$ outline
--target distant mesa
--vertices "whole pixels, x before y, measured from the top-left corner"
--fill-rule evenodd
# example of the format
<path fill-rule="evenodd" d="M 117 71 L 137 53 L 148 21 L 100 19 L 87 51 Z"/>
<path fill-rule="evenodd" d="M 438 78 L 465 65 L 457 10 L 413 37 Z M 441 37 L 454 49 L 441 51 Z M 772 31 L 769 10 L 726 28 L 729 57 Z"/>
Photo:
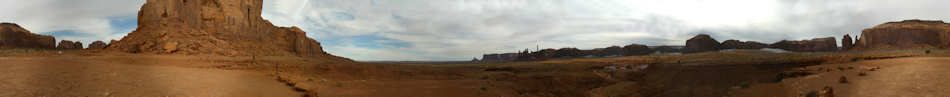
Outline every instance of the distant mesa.
<path fill-rule="evenodd" d="M 837 51 L 838 47 L 836 41 L 834 37 L 827 37 L 825 38 L 817 38 L 809 40 L 783 40 L 769 45 L 770 48 L 775 48 L 798 52 L 820 52 Z"/>
<path fill-rule="evenodd" d="M 737 40 L 725 40 L 721 45 L 722 48 L 725 49 L 760 49 L 768 47 L 768 44 L 766 44 L 754 41 L 745 41 L 745 42 Z"/>
<path fill-rule="evenodd" d="M 681 52 L 686 53 L 694 53 L 710 51 L 717 51 L 722 49 L 719 42 L 708 35 L 706 34 L 700 34 L 686 41 L 686 47 L 682 49 L 684 50 Z"/>
<path fill-rule="evenodd" d="M 898 22 L 889 22 L 870 28 L 862 30 L 862 33 L 855 44 L 854 50 L 869 50 L 892 49 L 915 48 L 946 48 L 950 47 L 950 24 L 945 23 L 942 21 L 918 20 L 906 20 Z"/>
<path fill-rule="evenodd" d="M 56 45 L 55 38 L 51 36 L 34 34 L 18 25 L 13 23 L 0 23 L 0 49 L 9 48 L 55 48 Z"/>
<path fill-rule="evenodd" d="M 272 56 L 289 56 L 318 57 L 348 60 L 344 58 L 331 55 L 323 51 L 320 43 L 306 36 L 306 32 L 296 27 L 277 27 L 261 17 L 262 0 L 194 0 L 190 2 L 179 0 L 147 0 L 139 12 L 138 28 L 120 40 L 112 42 L 106 49 L 134 53 L 177 54 L 208 54 L 232 56 L 255 56 L 259 55 Z"/>

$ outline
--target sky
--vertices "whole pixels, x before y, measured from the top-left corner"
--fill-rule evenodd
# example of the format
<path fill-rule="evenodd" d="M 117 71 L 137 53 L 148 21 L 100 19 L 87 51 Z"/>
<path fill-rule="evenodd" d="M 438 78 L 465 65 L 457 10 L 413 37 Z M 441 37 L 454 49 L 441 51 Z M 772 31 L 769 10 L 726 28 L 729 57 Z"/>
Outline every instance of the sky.
<path fill-rule="evenodd" d="M 571 47 L 587 49 L 633 44 L 658 45 L 684 45 L 687 39 L 698 34 L 709 34 L 719 41 L 731 39 L 769 43 L 785 40 L 798 40 L 825 37 L 835 37 L 840 40 L 844 34 L 859 35 L 861 30 L 882 23 L 909 19 L 942 20 L 950 19 L 949 7 L 950 0 L 264 0 L 263 17 L 278 26 L 296 26 L 306 31 L 308 36 L 321 42 L 326 52 L 360 61 L 456 61 L 480 58 L 482 54 L 513 52 L 526 49 Z M 0 22 L 14 22 L 35 33 L 56 36 L 58 40 L 78 40 L 86 44 L 98 40 L 118 40 L 136 28 L 136 13 L 145 0 L 0 0 Z"/>

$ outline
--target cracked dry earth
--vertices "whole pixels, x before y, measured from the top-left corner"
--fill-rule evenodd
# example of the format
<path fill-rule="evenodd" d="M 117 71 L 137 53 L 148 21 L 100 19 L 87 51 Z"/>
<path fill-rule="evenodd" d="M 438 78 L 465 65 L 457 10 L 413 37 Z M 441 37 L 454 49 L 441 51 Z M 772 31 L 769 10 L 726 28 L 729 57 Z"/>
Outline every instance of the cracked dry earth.
<path fill-rule="evenodd" d="M 187 66 L 190 59 L 170 56 L 162 57 L 133 57 L 77 56 L 51 56 L 49 57 L 0 57 L 0 93 L 0 97 L 39 97 L 43 96 L 60 97 L 85 96 L 98 97 L 108 96 L 131 97 L 191 96 L 200 97 L 298 97 L 303 93 L 297 92 L 277 81 L 273 77 L 263 73 L 235 70 L 224 70 L 208 68 L 196 68 Z"/>

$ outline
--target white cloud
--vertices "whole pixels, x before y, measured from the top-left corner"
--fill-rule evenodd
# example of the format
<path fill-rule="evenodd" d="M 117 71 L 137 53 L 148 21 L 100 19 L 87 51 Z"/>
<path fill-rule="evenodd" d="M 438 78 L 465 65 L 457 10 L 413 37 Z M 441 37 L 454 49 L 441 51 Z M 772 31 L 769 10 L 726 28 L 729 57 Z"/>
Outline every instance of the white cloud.
<path fill-rule="evenodd" d="M 118 28 L 113 26 L 112 21 L 116 19 L 125 18 L 134 18 L 140 7 L 144 2 L 144 0 L 0 0 L 0 21 L 17 23 L 32 32 L 40 34 L 47 34 L 51 32 L 70 31 L 77 35 L 70 35 L 57 37 L 57 40 L 80 40 L 87 44 L 97 40 L 102 40 L 107 41 L 111 39 L 119 39 L 132 29 Z"/>

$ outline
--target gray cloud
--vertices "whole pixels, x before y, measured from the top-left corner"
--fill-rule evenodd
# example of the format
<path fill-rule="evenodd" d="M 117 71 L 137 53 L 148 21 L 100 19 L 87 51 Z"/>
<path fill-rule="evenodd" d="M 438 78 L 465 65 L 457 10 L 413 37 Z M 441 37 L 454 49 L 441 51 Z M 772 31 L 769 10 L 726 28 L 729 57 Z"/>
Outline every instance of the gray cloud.
<path fill-rule="evenodd" d="M 930 0 L 902 0 L 898 2 L 885 0 L 689 0 L 397 0 L 273 0 L 276 2 L 266 5 L 264 17 L 274 20 L 275 24 L 287 26 L 297 25 L 313 33 L 317 39 L 336 40 L 348 40 L 344 37 L 359 35 L 377 36 L 411 44 L 413 46 L 394 48 L 381 48 L 354 46 L 347 42 L 326 43 L 328 52 L 360 60 L 467 60 L 485 53 L 513 52 L 540 45 L 546 48 L 575 47 L 585 49 L 604 47 L 612 45 L 624 45 L 634 43 L 652 45 L 683 45 L 685 40 L 697 34 L 709 34 L 721 41 L 732 39 L 757 41 L 770 43 L 782 40 L 797 40 L 821 37 L 835 37 L 839 39 L 845 34 L 859 35 L 861 30 L 884 22 L 908 19 L 921 19 L 944 20 L 950 13 L 939 13 L 949 7 L 940 4 L 950 4 L 950 1 Z M 327 19 L 333 17 L 333 13 L 346 13 L 355 17 L 350 20 L 341 20 Z"/>

